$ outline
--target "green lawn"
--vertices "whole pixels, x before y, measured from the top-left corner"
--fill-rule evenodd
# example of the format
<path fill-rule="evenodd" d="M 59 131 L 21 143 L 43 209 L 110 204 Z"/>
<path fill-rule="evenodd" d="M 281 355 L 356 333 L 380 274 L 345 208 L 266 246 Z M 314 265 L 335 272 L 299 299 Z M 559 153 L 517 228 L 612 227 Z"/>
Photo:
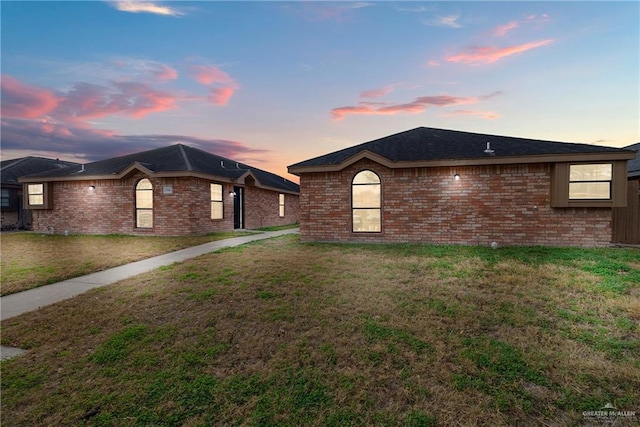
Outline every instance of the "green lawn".
<path fill-rule="evenodd" d="M 221 425 L 423 426 L 440 425 L 590 425 L 582 412 L 599 410 L 609 403 L 622 411 L 637 411 L 637 417 L 616 418 L 617 425 L 637 425 L 640 421 L 640 251 L 632 249 L 510 248 L 410 245 L 345 245 L 300 243 L 298 236 L 287 236 L 220 251 L 148 273 L 2 323 L 2 344 L 31 350 L 24 356 L 2 363 L 2 425 L 21 426 L 46 425 L 175 425 L 198 426 Z"/>

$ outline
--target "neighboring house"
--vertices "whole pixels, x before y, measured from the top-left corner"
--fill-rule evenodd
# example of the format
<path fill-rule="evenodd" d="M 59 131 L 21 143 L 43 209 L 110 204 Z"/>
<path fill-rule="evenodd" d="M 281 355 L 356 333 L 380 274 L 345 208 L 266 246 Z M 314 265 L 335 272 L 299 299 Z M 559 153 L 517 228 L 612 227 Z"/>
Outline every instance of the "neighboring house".
<path fill-rule="evenodd" d="M 142 235 L 185 235 L 290 224 L 298 221 L 299 186 L 283 177 L 182 144 L 171 146 L 20 178 L 20 182 L 24 184 L 25 206 L 32 212 L 32 230 L 59 233 L 104 234 L 114 233 Z"/>
<path fill-rule="evenodd" d="M 474 245 L 487 245 L 493 242 L 503 245 L 602 246 L 610 244 L 612 207 L 626 205 L 626 187 L 627 161 L 635 157 L 635 152 L 617 148 L 506 137 L 420 127 L 288 166 L 289 172 L 300 177 L 300 225 L 302 241 L 379 242 L 419 242 Z"/>
<path fill-rule="evenodd" d="M 638 154 L 636 158 L 629 161 L 627 166 L 628 170 L 627 207 L 614 207 L 613 222 L 613 236 L 612 240 L 614 243 L 631 244 L 636 245 L 640 244 L 640 157 Z M 640 149 L 640 142 L 623 148 L 638 152 Z"/>
<path fill-rule="evenodd" d="M 63 161 L 56 159 L 29 156 L 10 160 L 5 160 L 0 163 L 0 173 L 1 195 L 0 203 L 1 209 L 1 230 L 29 229 L 30 221 L 29 211 L 24 209 L 22 201 L 23 194 L 22 189 L 22 184 L 17 180 L 22 176 L 28 175 L 36 173 L 64 168 L 68 166 L 77 165 L 77 163 Z"/>

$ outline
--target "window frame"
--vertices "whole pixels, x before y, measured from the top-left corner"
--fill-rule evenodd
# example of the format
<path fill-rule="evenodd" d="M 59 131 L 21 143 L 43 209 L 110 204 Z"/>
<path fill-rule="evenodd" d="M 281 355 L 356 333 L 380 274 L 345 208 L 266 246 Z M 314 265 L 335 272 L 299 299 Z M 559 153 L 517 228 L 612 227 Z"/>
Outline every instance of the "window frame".
<path fill-rule="evenodd" d="M 135 186 L 135 228 L 142 230 L 148 230 L 153 229 L 155 224 L 154 217 L 154 186 L 150 179 L 146 178 L 141 178 L 143 179 L 138 180 Z M 139 203 L 138 196 L 139 192 L 151 192 L 151 207 L 139 207 Z M 149 211 L 151 214 L 151 226 L 140 226 L 140 220 L 139 213 L 146 212 Z M 147 181 L 151 187 L 150 189 L 143 188 L 139 188 L 140 184 L 145 181 Z"/>
<path fill-rule="evenodd" d="M 280 193 L 278 196 L 279 218 L 284 218 L 285 216 L 285 202 L 286 198 L 284 193 Z"/>
<path fill-rule="evenodd" d="M 552 167 L 551 188 L 551 198 L 550 203 L 551 207 L 622 207 L 626 206 L 627 180 L 627 164 L 626 160 L 616 160 L 612 161 L 596 161 L 574 162 L 555 163 Z M 582 199 L 570 198 L 570 183 L 594 182 L 595 183 L 610 182 L 610 194 L 608 199 Z M 570 177 L 571 166 L 582 165 L 604 165 L 611 164 L 611 180 L 583 181 L 579 180 L 571 181 Z"/>
<path fill-rule="evenodd" d="M 224 220 L 224 188 L 222 184 L 218 183 L 210 183 L 209 189 L 210 195 L 210 219 L 215 220 Z M 214 186 L 220 187 L 220 199 L 214 199 L 213 190 Z M 220 217 L 214 217 L 214 206 L 220 206 Z"/>
<path fill-rule="evenodd" d="M 350 190 L 351 198 L 351 232 L 355 234 L 378 234 L 382 233 L 382 180 L 379 174 L 372 170 L 368 169 L 364 169 L 359 171 L 352 177 Z M 362 186 L 378 186 L 378 206 L 362 206 L 354 207 L 354 188 Z M 366 210 L 378 210 L 378 230 L 355 230 L 355 215 L 356 211 L 363 211 Z M 364 172 L 370 172 L 377 178 L 377 182 L 373 183 L 355 183 L 356 178 Z"/>
<path fill-rule="evenodd" d="M 23 206 L 25 209 L 38 210 L 53 209 L 53 186 L 51 182 L 28 182 L 23 184 Z M 31 203 L 31 195 L 37 195 L 42 196 L 42 203 Z M 31 190 L 33 186 L 41 186 L 41 192 L 36 193 L 29 190 Z"/>

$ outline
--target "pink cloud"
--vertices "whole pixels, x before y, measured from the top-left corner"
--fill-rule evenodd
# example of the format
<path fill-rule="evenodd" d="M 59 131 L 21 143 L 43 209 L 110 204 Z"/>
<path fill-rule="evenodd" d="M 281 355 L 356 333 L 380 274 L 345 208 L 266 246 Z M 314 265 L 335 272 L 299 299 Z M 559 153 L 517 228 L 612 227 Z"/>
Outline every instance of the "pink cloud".
<path fill-rule="evenodd" d="M 116 114 L 137 118 L 141 118 L 151 113 L 175 109 L 176 97 L 170 93 L 153 89 L 144 83 L 130 82 L 114 82 L 113 87 L 109 87 L 85 83 L 77 83 L 61 103 L 55 114 L 66 119 L 83 120 L 102 117 L 109 115 Z"/>
<path fill-rule="evenodd" d="M 484 119 L 493 120 L 497 119 L 502 116 L 494 112 L 485 111 L 463 110 L 457 110 L 447 113 L 441 114 L 442 117 L 468 116 L 476 116 Z"/>
<path fill-rule="evenodd" d="M 515 20 L 504 25 L 498 26 L 492 31 L 493 35 L 497 37 L 501 37 L 505 36 L 508 32 L 514 29 L 518 28 L 519 24 Z"/>
<path fill-rule="evenodd" d="M 1 94 L 1 111 L 3 117 L 24 118 L 36 118 L 47 114 L 53 110 L 58 104 L 60 100 L 52 91 L 24 84 L 15 78 L 8 75 L 3 75 L 0 82 Z"/>
<path fill-rule="evenodd" d="M 236 89 L 234 86 L 224 86 L 226 87 L 215 88 L 211 89 L 210 95 L 208 99 L 215 105 L 222 106 L 227 105 L 228 102 L 233 95 Z"/>
<path fill-rule="evenodd" d="M 457 97 L 448 95 L 426 96 L 416 98 L 414 101 L 408 103 L 396 104 L 372 103 L 362 102 L 355 106 L 347 106 L 335 108 L 331 110 L 331 115 L 334 120 L 341 120 L 350 115 L 381 115 L 412 114 L 421 113 L 431 106 L 443 107 L 455 105 L 474 104 L 494 97 L 500 94 L 500 92 L 495 92 L 491 94 L 479 97 Z"/>
<path fill-rule="evenodd" d="M 377 98 L 382 97 L 393 91 L 393 85 L 390 85 L 385 87 L 377 89 L 374 89 L 363 91 L 359 94 L 360 98 Z"/>
<path fill-rule="evenodd" d="M 192 77 L 198 82 L 203 85 L 210 85 L 216 83 L 228 83 L 234 80 L 225 72 L 221 70 L 217 67 L 212 65 L 194 65 L 190 67 L 191 78 Z"/>
<path fill-rule="evenodd" d="M 505 47 L 503 48 L 491 46 L 477 47 L 470 48 L 467 52 L 461 53 L 454 55 L 448 55 L 445 59 L 449 62 L 471 64 L 469 65 L 483 64 L 487 64 L 495 62 L 501 59 L 533 49 L 548 45 L 555 41 L 552 39 L 547 39 L 514 46 Z"/>
<path fill-rule="evenodd" d="M 173 80 L 177 79 L 178 75 L 177 71 L 171 67 L 167 66 L 168 65 L 161 64 L 159 68 L 153 72 L 153 73 L 158 80 L 163 81 L 169 80 Z"/>

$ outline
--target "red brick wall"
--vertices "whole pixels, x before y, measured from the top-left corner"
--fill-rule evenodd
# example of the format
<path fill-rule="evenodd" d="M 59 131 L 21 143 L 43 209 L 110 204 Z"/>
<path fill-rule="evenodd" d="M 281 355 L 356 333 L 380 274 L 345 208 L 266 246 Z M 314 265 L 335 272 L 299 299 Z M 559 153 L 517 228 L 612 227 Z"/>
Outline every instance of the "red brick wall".
<path fill-rule="evenodd" d="M 104 234 L 177 235 L 201 234 L 220 231 L 229 231 L 234 229 L 234 209 L 233 198 L 228 195 L 233 189 L 233 184 L 223 184 L 224 219 L 220 220 L 211 220 L 210 195 L 210 185 L 213 181 L 195 178 L 151 178 L 154 195 L 154 229 L 139 229 L 135 227 L 135 184 L 144 176 L 140 174 L 126 179 L 116 180 L 55 182 L 53 186 L 53 210 L 32 210 L 32 230 L 46 233 L 51 226 L 54 233 L 89 234 Z M 296 206 L 285 219 L 278 218 L 278 193 L 251 188 L 245 195 L 245 212 L 253 218 L 255 214 L 248 209 L 266 212 L 270 209 L 275 209 L 275 218 L 270 217 L 260 220 L 257 214 L 251 223 L 262 223 L 266 226 L 293 223 L 297 221 L 297 196 L 287 194 L 289 205 Z M 163 192 L 164 186 L 171 186 L 171 195 Z M 273 207 L 270 198 L 276 200 Z M 91 190 L 89 185 L 95 185 L 95 189 Z M 259 196 L 254 200 L 254 192 Z"/>
<path fill-rule="evenodd" d="M 611 236 L 611 208 L 550 208 L 551 164 L 396 169 L 390 169 L 365 159 L 338 172 L 301 174 L 300 217 L 301 234 L 304 241 L 399 242 L 414 242 L 486 245 L 495 241 L 501 245 L 608 246 Z M 351 181 L 354 175 L 364 169 L 371 169 L 380 176 L 382 183 L 382 231 L 378 233 L 353 233 L 351 215 Z M 459 182 L 452 179 L 455 173 L 460 175 Z"/>
<path fill-rule="evenodd" d="M 245 228 L 250 229 L 271 226 L 292 224 L 298 222 L 299 214 L 299 197 L 296 195 L 281 193 L 266 190 L 253 186 L 249 186 L 245 188 Z M 285 194 L 285 213 L 284 217 L 279 217 L 279 194 Z"/>

